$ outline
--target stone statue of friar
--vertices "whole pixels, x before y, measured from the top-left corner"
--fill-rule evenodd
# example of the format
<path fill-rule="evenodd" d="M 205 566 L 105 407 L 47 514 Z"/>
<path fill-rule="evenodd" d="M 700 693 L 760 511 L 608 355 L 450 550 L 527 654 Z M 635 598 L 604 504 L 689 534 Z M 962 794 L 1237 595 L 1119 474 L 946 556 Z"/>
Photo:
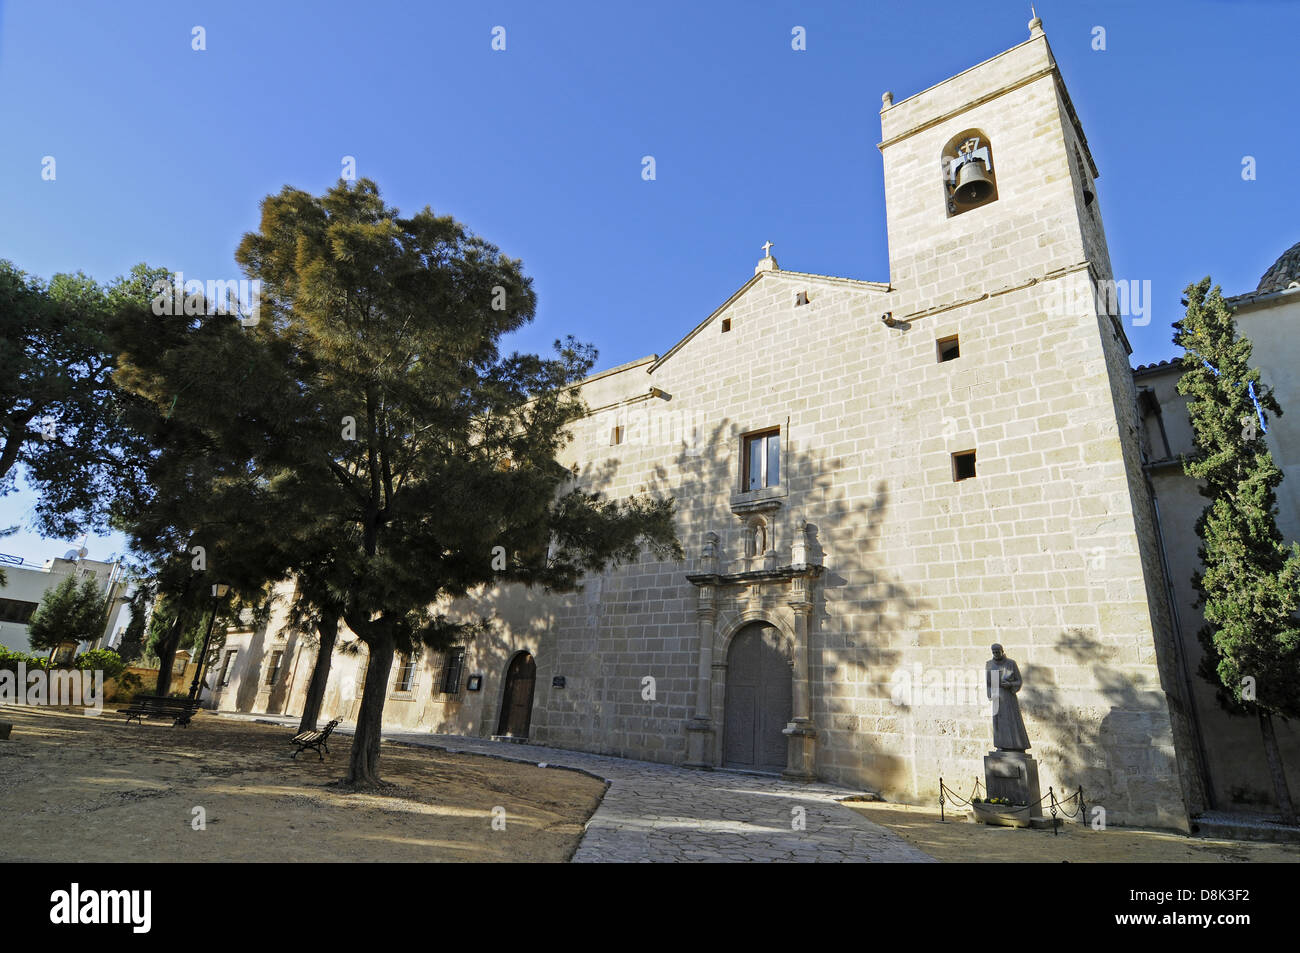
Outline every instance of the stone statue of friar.
<path fill-rule="evenodd" d="M 993 658 L 986 662 L 986 688 L 989 699 L 993 701 L 992 719 L 995 748 L 1001 751 L 1027 751 L 1030 746 L 1016 694 L 1023 685 L 1022 676 L 1015 661 L 1006 656 L 1001 644 L 992 644 L 991 649 Z"/>

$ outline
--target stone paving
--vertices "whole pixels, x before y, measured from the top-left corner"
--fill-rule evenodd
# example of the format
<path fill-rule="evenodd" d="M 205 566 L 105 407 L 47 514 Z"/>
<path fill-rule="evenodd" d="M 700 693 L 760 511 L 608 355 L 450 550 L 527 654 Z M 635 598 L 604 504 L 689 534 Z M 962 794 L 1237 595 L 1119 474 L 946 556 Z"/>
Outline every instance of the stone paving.
<path fill-rule="evenodd" d="M 611 783 L 572 858 L 575 863 L 656 863 L 762 861 L 823 862 L 934 862 L 896 834 L 835 801 L 861 792 L 824 784 L 797 784 L 767 775 L 749 775 L 728 771 L 705 771 L 554 748 L 448 735 L 385 731 L 386 740 L 584 771 Z"/>
<path fill-rule="evenodd" d="M 836 802 L 838 798 L 863 793 L 823 784 L 795 784 L 776 777 L 719 771 L 710 772 L 552 748 L 454 736 L 385 731 L 386 740 L 581 770 L 610 782 L 608 790 L 586 827 L 586 832 L 572 860 L 576 862 L 935 862 L 896 834 Z"/>
<path fill-rule="evenodd" d="M 772 776 L 723 771 L 704 771 L 561 749 L 449 735 L 384 730 L 383 738 L 388 741 L 583 771 L 610 783 L 604 797 L 589 822 L 572 862 L 937 862 L 888 829 L 874 823 L 836 801 L 862 792 L 825 784 L 797 784 Z M 269 715 L 226 715 L 296 727 L 298 719 Z M 350 735 L 352 726 L 344 724 L 336 730 Z"/>

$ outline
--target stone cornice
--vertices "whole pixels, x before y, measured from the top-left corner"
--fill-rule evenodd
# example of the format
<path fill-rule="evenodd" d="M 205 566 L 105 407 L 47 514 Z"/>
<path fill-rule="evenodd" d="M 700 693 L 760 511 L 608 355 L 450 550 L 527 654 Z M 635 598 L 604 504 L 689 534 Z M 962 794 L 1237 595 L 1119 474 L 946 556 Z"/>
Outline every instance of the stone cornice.
<path fill-rule="evenodd" d="M 1091 263 L 1085 260 L 1072 265 L 1068 265 L 1012 285 L 1003 286 L 981 294 L 954 301 L 933 306 L 902 315 L 899 320 L 905 322 L 968 306 L 979 302 L 1027 288 L 1046 281 L 1057 279 L 1084 269 L 1092 269 Z"/>
<path fill-rule="evenodd" d="M 787 581 L 799 578 L 815 579 L 823 573 L 823 567 L 819 565 L 809 565 L 800 567 L 788 566 L 771 569 L 755 570 L 736 573 L 701 573 L 687 574 L 687 580 L 696 586 L 709 586 L 748 585 L 753 583 Z"/>
<path fill-rule="evenodd" d="M 985 103 L 1021 88 L 1037 80 L 1058 73 L 1055 64 L 1038 70 L 934 117 L 922 121 L 911 127 L 884 140 L 877 144 L 878 149 L 883 150 L 926 129 L 930 128 Z M 890 108 L 896 108 L 917 97 L 909 97 L 909 100 L 902 100 Z M 963 74 L 959 75 L 943 82 L 950 82 Z M 918 96 L 931 90 L 923 90 Z"/>
<path fill-rule="evenodd" d="M 777 269 L 758 272 L 749 279 L 707 317 L 646 368 L 647 373 L 653 373 L 756 284 L 764 278 L 781 279 L 793 279 L 799 281 L 816 281 L 855 289 L 883 294 L 893 290 L 889 284 L 864 280 Z"/>

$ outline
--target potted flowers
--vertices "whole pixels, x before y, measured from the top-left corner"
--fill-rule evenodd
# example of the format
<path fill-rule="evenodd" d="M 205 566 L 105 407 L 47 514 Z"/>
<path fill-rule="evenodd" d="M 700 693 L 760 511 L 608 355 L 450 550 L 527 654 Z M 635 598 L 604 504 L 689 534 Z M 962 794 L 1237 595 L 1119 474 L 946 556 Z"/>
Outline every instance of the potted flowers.
<path fill-rule="evenodd" d="M 983 799 L 977 797 L 972 799 L 971 804 L 974 819 L 991 825 L 1028 828 L 1030 825 L 1030 805 L 1022 803 L 1016 803 L 1002 797 L 991 797 Z"/>

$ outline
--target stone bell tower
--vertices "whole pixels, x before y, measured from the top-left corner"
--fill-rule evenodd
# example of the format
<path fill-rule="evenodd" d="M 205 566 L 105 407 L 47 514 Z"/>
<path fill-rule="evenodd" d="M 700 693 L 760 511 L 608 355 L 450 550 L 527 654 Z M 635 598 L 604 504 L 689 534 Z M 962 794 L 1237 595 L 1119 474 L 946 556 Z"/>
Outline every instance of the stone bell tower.
<path fill-rule="evenodd" d="M 910 289 L 932 300 L 975 295 L 1089 261 L 1102 279 L 1112 277 L 1094 184 L 1097 174 L 1087 142 L 1039 20 L 1033 20 L 1028 41 L 897 104 L 885 93 L 881 117 L 891 283 L 901 290 Z M 952 186 L 963 177 L 988 180 L 984 195 L 965 202 Z"/>
<path fill-rule="evenodd" d="M 950 593 L 934 586 L 932 603 L 955 606 L 931 641 L 924 665 L 979 664 L 998 641 L 1026 667 L 1025 715 L 1047 788 L 1083 788 L 1113 817 L 1186 829 L 1188 812 L 1199 804 L 1194 749 L 1184 710 L 1151 501 L 1143 472 L 1123 307 L 1098 289 L 1115 288 L 1100 213 L 1095 162 L 1038 17 L 1025 42 L 902 101 L 884 94 L 881 119 L 892 303 L 878 347 L 881 361 L 915 368 L 900 385 L 909 403 L 899 405 L 918 435 L 920 460 L 952 457 L 952 483 L 937 465 L 920 505 L 941 521 L 916 542 L 937 543 L 950 555 L 957 578 Z M 946 751 L 938 721 L 912 729 L 921 737 L 933 731 L 933 754 L 919 746 L 925 767 L 963 773 L 965 761 Z M 971 718 L 969 732 L 988 746 L 984 720 Z"/>

